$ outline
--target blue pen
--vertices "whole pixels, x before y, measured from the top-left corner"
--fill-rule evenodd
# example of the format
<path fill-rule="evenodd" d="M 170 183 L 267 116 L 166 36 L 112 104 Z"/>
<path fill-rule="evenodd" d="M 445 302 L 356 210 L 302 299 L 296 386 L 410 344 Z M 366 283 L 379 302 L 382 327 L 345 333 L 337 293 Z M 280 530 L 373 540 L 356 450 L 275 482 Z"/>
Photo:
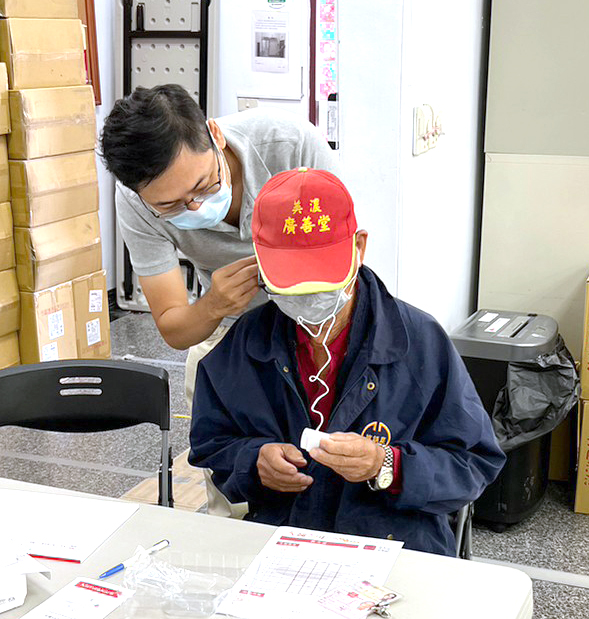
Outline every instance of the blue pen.
<path fill-rule="evenodd" d="M 109 577 L 121 571 L 130 565 L 132 559 L 128 559 L 106 571 L 99 576 L 99 579 L 104 579 Z M 170 542 L 166 539 L 164 539 L 157 543 L 147 550 L 147 554 L 152 554 L 169 546 Z"/>

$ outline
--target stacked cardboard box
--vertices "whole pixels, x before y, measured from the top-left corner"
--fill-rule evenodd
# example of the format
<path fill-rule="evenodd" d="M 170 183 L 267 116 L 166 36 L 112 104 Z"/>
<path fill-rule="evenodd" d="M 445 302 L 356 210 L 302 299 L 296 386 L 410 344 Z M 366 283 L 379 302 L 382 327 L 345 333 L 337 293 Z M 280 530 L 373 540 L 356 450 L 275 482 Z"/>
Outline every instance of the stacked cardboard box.
<path fill-rule="evenodd" d="M 5 17 L 46 18 L 65 18 L 76 19 L 78 16 L 77 0 L 0 0 L 0 16 Z"/>
<path fill-rule="evenodd" d="M 589 400 L 589 279 L 588 277 L 585 287 L 586 292 L 585 297 L 585 310 L 582 355 L 580 376 L 581 380 L 581 396 L 583 400 Z"/>
<path fill-rule="evenodd" d="M 0 207 L 0 369 L 19 364 L 19 351 L 17 333 L 19 326 L 19 295 L 15 271 L 14 250 L 12 231 L 12 222 L 9 202 L 1 202 Z"/>
<path fill-rule="evenodd" d="M 7 140 L 6 135 L 10 130 L 7 71 L 5 64 L 0 64 L 0 237 L 0 369 L 16 365 L 20 363 L 17 332 L 19 325 L 19 296 L 15 268 L 15 258 L 11 210 L 9 201 L 10 197 L 10 186 L 8 172 Z"/>
<path fill-rule="evenodd" d="M 574 511 L 589 514 L 589 278 L 586 284 L 585 315 L 582 354 L 580 377 L 581 381 L 581 401 L 579 409 L 579 418 L 577 426 L 578 445 L 577 478 Z"/>
<path fill-rule="evenodd" d="M 74 302 L 77 350 L 78 358 L 85 359 L 110 357 L 110 331 L 108 301 L 106 286 L 106 272 L 104 270 L 76 278 L 72 282 Z"/>
<path fill-rule="evenodd" d="M 577 474 L 575 498 L 574 512 L 589 514 L 589 401 L 585 400 L 581 400 L 579 410 L 578 435 L 579 439 L 578 444 Z"/>
<path fill-rule="evenodd" d="M 10 89 L 8 97 L 12 128 L 7 145 L 17 278 L 20 292 L 20 355 L 22 363 L 74 358 L 110 357 L 110 339 L 105 273 L 101 269 L 102 264 L 98 204 L 98 186 L 94 151 L 96 132 L 93 90 L 86 82 L 82 26 L 77 17 L 77 0 L 0 0 L 0 12 L 7 18 L 0 20 L 0 58 L 6 63 Z"/>

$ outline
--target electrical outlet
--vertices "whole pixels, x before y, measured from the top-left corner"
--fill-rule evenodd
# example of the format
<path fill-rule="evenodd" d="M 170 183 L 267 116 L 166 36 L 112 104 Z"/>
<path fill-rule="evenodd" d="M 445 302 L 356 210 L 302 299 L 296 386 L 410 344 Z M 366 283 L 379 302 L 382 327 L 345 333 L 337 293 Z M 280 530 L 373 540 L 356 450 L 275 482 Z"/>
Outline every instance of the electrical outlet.
<path fill-rule="evenodd" d="M 251 98 L 237 97 L 238 105 L 238 112 L 240 112 L 249 109 L 258 107 L 258 99 Z"/>
<path fill-rule="evenodd" d="M 443 135 L 442 123 L 440 115 L 436 115 L 433 127 L 430 133 L 430 142 L 429 149 L 433 148 L 437 146 L 440 136 Z"/>
<path fill-rule="evenodd" d="M 424 153 L 428 150 L 427 129 L 427 121 L 426 116 L 422 107 L 415 107 L 413 117 L 413 155 L 417 156 Z"/>
<path fill-rule="evenodd" d="M 417 156 L 426 152 L 431 149 L 436 147 L 440 136 L 443 135 L 441 115 L 436 115 L 432 106 L 428 104 L 425 104 L 414 108 L 413 121 L 413 155 Z"/>

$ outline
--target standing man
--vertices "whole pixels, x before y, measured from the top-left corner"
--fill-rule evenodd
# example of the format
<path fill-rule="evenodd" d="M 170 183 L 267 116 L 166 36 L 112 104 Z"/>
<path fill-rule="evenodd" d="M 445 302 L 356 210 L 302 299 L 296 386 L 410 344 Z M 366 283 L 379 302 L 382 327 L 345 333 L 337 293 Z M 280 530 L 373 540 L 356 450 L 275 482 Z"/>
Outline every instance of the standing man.
<path fill-rule="evenodd" d="M 208 121 L 189 93 L 179 85 L 169 84 L 148 89 L 139 87 L 129 96 L 116 102 L 105 122 L 100 142 L 102 156 L 108 169 L 116 178 L 116 207 L 119 226 L 157 327 L 166 342 L 176 349 L 190 348 L 186 366 L 186 395 L 191 408 L 197 362 L 214 347 L 242 312 L 266 301 L 266 295 L 258 289 L 256 260 L 253 256 L 251 223 L 254 199 L 264 184 L 278 172 L 301 166 L 313 167 L 336 171 L 335 156 L 320 132 L 310 123 L 284 111 L 272 108 L 247 111 Z M 178 249 L 195 264 L 205 294 L 190 306 L 177 255 Z M 207 477 L 210 513 L 228 515 L 234 511 L 215 491 Z"/>
<path fill-rule="evenodd" d="M 335 156 L 320 132 L 312 125 L 296 116 L 274 108 L 257 109 L 206 121 L 200 108 L 186 90 L 179 85 L 169 84 L 148 89 L 139 87 L 129 96 L 116 102 L 105 123 L 101 138 L 101 150 L 106 166 L 116 177 L 116 210 L 121 233 L 130 252 L 131 260 L 159 331 L 169 345 L 178 349 L 190 348 L 186 370 L 186 394 L 191 407 L 197 363 L 221 338 L 237 317 L 246 309 L 263 303 L 267 298 L 257 287 L 257 265 L 253 256 L 251 222 L 254 199 L 267 180 L 278 172 L 301 166 L 320 168 L 337 172 Z M 176 251 L 181 250 L 195 265 L 205 294 L 190 306 Z"/>

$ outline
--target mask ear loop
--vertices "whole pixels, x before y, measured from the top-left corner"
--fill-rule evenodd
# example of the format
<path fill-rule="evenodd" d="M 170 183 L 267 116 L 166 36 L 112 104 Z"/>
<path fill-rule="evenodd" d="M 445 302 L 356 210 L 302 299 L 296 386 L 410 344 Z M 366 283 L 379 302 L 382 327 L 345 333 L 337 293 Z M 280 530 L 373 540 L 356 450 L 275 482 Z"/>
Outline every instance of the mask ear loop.
<path fill-rule="evenodd" d="M 228 163 L 224 154 L 218 146 L 213 136 L 207 121 L 205 125 L 213 148 L 216 152 L 221 161 L 221 166 L 223 173 L 226 178 L 221 181 L 221 185 L 225 180 L 228 187 L 232 186 L 231 172 Z"/>
<path fill-rule="evenodd" d="M 320 400 L 327 396 L 330 390 L 327 384 L 320 376 L 325 369 L 331 364 L 332 356 L 326 343 L 329 337 L 335 323 L 339 304 L 343 295 L 346 294 L 345 290 L 351 283 L 355 282 L 358 274 L 359 266 L 354 277 L 345 287 L 341 289 L 339 294 L 332 314 L 320 322 L 314 323 L 310 321 L 305 321 L 302 316 L 297 316 L 297 322 L 312 338 L 317 338 L 326 322 L 331 319 L 331 322 L 321 343 L 327 355 L 327 359 L 323 366 L 319 369 L 315 375 L 309 376 L 309 382 L 319 382 L 326 390 L 316 398 L 310 407 L 310 411 L 314 413 L 321 419 L 316 429 L 320 431 L 326 418 L 320 411 L 315 408 Z M 313 333 L 309 327 L 305 323 L 318 327 L 317 333 Z"/>
<path fill-rule="evenodd" d="M 330 389 L 326 382 L 320 378 L 321 373 L 330 365 L 332 356 L 326 344 L 328 338 L 335 323 L 336 317 L 335 312 L 319 323 L 313 323 L 309 322 L 309 324 L 319 326 L 317 333 L 313 333 L 310 328 L 305 325 L 301 316 L 297 317 L 297 322 L 312 338 L 317 338 L 326 322 L 331 319 L 331 323 L 328 328 L 322 342 L 322 344 L 327 354 L 327 359 L 324 365 L 319 369 L 315 375 L 309 376 L 309 382 L 319 382 L 325 389 L 324 393 L 320 394 L 311 405 L 310 410 L 320 417 L 320 422 L 316 429 L 319 430 L 321 429 L 325 420 L 324 416 L 316 407 L 319 401 L 329 394 Z M 338 301 L 339 304 L 339 296 Z"/>

